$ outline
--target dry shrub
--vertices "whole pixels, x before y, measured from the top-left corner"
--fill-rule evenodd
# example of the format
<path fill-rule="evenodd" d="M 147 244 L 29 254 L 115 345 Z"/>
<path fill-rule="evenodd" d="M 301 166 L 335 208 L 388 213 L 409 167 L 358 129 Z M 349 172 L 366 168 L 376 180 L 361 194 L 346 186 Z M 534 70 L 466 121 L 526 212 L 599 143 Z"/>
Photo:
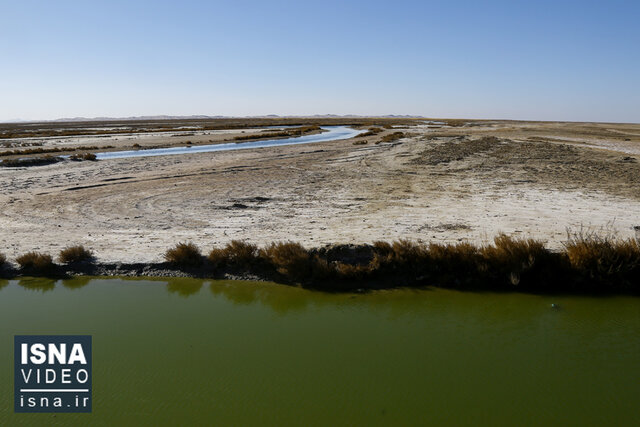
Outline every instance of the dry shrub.
<path fill-rule="evenodd" d="M 383 131 L 384 130 L 379 127 L 371 127 L 365 132 L 359 135 L 362 136 L 373 136 Z"/>
<path fill-rule="evenodd" d="M 335 272 L 337 276 L 341 279 L 346 280 L 353 280 L 360 281 L 366 279 L 370 274 L 372 270 L 371 268 L 371 264 L 363 265 L 355 264 L 349 264 L 340 262 L 336 262 L 335 267 Z"/>
<path fill-rule="evenodd" d="M 0 253 L 0 268 L 2 268 L 7 262 L 6 256 L 2 253 Z"/>
<path fill-rule="evenodd" d="M 458 287 L 464 285 L 466 288 L 473 281 L 481 280 L 486 272 L 487 268 L 476 246 L 468 243 L 463 242 L 455 244 L 430 244 L 428 248 L 430 263 L 430 273 L 437 278 L 440 283 L 446 282 L 457 283 Z"/>
<path fill-rule="evenodd" d="M 184 268 L 189 268 L 201 266 L 203 260 L 202 255 L 198 247 L 194 244 L 189 242 L 190 243 L 178 243 L 174 248 L 167 250 L 164 256 L 166 261 L 174 265 Z"/>
<path fill-rule="evenodd" d="M 63 159 L 60 157 L 55 157 L 50 155 L 46 155 L 41 157 L 34 157 L 15 159 L 5 159 L 0 162 L 0 166 L 7 167 L 20 167 L 39 166 L 52 164 L 60 161 Z"/>
<path fill-rule="evenodd" d="M 598 282 L 626 281 L 625 282 L 633 281 L 637 283 L 640 278 L 640 243 L 637 239 L 615 240 L 611 237 L 601 237 L 591 234 L 578 234 L 570 237 L 565 246 L 567 256 L 572 269 L 576 270 L 588 279 Z"/>
<path fill-rule="evenodd" d="M 71 161 L 72 160 L 77 161 L 94 161 L 98 158 L 95 154 L 91 153 L 80 153 L 70 156 Z"/>
<path fill-rule="evenodd" d="M 226 249 L 230 263 L 235 266 L 242 267 L 248 267 L 255 264 L 258 258 L 258 249 L 256 245 L 241 241 L 233 240 L 227 245 Z"/>
<path fill-rule="evenodd" d="M 214 269 L 217 269 L 226 267 L 228 263 L 228 258 L 227 253 L 225 249 L 217 248 L 213 248 L 210 252 L 207 257 L 208 261 L 210 262 Z"/>
<path fill-rule="evenodd" d="M 241 268 L 246 269 L 251 269 L 252 267 L 256 267 L 259 262 L 258 249 L 256 245 L 237 240 L 233 240 L 224 247 L 226 248 L 215 248 L 209 253 L 208 258 L 209 262 L 216 268 L 233 268 L 237 269 Z"/>
<path fill-rule="evenodd" d="M 300 243 L 286 242 L 272 243 L 260 251 L 260 255 L 272 265 L 278 273 L 288 278 L 298 281 L 307 279 L 312 276 L 313 270 L 313 259 L 307 250 Z"/>
<path fill-rule="evenodd" d="M 55 267 L 51 255 L 36 252 L 28 252 L 16 258 L 16 261 L 25 272 L 40 274 L 44 274 L 51 273 Z"/>
<path fill-rule="evenodd" d="M 393 132 L 393 133 L 385 135 L 380 139 L 384 142 L 392 142 L 402 138 L 406 135 L 402 132 Z"/>
<path fill-rule="evenodd" d="M 93 261 L 94 255 L 92 251 L 87 249 L 81 245 L 76 246 L 68 247 L 60 251 L 59 257 L 59 261 L 63 263 L 70 264 L 68 263 L 88 262 Z"/>
<path fill-rule="evenodd" d="M 496 286 L 505 281 L 513 286 L 520 285 L 523 280 L 528 284 L 534 281 L 543 281 L 546 275 L 551 273 L 550 269 L 554 263 L 555 256 L 545 247 L 543 242 L 534 239 L 514 238 L 502 233 L 494 238 L 494 245 L 481 248 L 481 252 L 489 270 L 496 281 Z M 557 264 L 554 269 L 558 274 Z"/>
<path fill-rule="evenodd" d="M 325 281 L 330 280 L 334 278 L 336 273 L 334 266 L 325 259 L 318 256 L 319 255 L 314 255 L 312 259 L 312 279 L 315 281 Z"/>

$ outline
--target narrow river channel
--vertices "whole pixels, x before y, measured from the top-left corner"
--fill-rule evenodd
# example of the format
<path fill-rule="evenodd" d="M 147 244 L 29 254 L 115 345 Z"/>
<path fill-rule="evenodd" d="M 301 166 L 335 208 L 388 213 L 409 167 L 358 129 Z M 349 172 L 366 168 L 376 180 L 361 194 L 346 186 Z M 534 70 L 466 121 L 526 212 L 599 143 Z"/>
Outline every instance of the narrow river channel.
<path fill-rule="evenodd" d="M 222 151 L 261 148 L 279 146 L 303 144 L 332 141 L 347 139 L 354 137 L 366 131 L 354 129 L 346 126 L 323 126 L 322 128 L 325 132 L 319 134 L 315 134 L 289 138 L 263 140 L 233 143 L 227 143 L 181 147 L 161 148 L 155 149 L 106 152 L 96 153 L 97 160 L 118 159 L 140 157 L 172 155 L 200 153 Z"/>

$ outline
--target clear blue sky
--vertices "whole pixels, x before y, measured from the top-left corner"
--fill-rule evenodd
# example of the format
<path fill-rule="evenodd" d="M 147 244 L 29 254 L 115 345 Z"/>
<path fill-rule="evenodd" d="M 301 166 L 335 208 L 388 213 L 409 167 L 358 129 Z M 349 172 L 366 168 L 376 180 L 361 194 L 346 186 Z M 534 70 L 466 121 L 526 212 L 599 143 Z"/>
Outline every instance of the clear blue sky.
<path fill-rule="evenodd" d="M 0 1 L 0 119 L 48 119 L 77 116 L 183 115 L 200 114 L 214 115 L 405 114 L 444 117 L 640 122 L 640 1 L 319 1 L 76 1 Z"/>

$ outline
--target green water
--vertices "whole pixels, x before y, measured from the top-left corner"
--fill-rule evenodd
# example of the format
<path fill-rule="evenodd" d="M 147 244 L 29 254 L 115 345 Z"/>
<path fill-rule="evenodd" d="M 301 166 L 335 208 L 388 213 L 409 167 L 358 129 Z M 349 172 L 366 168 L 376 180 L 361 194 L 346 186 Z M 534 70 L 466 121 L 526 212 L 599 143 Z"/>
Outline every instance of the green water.
<path fill-rule="evenodd" d="M 163 281 L 107 279 L 59 281 L 28 279 L 0 282 L 0 425 L 278 425 L 367 425 L 640 425 L 640 297 L 553 297 L 516 294 L 466 293 L 442 290 L 394 290 L 361 295 L 332 295 L 272 284 L 188 280 Z M 93 336 L 93 414 L 13 414 L 13 336 L 17 334 L 89 334 Z"/>

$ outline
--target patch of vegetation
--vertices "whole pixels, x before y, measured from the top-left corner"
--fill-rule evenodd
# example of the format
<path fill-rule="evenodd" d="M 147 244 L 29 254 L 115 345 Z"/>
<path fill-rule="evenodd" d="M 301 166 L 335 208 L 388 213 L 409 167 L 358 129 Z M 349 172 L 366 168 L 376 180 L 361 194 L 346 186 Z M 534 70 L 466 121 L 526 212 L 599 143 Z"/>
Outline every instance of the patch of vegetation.
<path fill-rule="evenodd" d="M 37 252 L 28 252 L 16 258 L 16 261 L 20 266 L 23 272 L 34 275 L 51 275 L 55 270 L 55 265 L 50 255 Z"/>
<path fill-rule="evenodd" d="M 80 154 L 75 154 L 70 157 L 71 160 L 76 161 L 96 161 L 97 157 L 95 154 L 91 153 L 82 153 Z"/>
<path fill-rule="evenodd" d="M 322 128 L 316 125 L 311 125 L 309 126 L 304 126 L 293 128 L 278 132 L 274 132 L 255 134 L 244 135 L 238 136 L 233 139 L 236 141 L 242 141 L 260 139 L 276 138 L 289 137 L 301 136 L 313 132 L 318 131 Z"/>
<path fill-rule="evenodd" d="M 361 134 L 358 136 L 365 136 L 363 137 L 370 136 L 374 136 L 378 134 L 383 131 L 383 129 L 379 127 L 370 127 L 368 131 Z"/>
<path fill-rule="evenodd" d="M 385 135 L 381 138 L 382 143 L 383 142 L 392 142 L 405 137 L 406 135 L 402 132 L 393 132 L 393 133 Z"/>
<path fill-rule="evenodd" d="M 199 248 L 195 244 L 188 242 L 190 243 L 179 243 L 173 248 L 167 250 L 164 256 L 165 260 L 173 265 L 184 268 L 193 268 L 198 267 L 203 263 L 203 258 Z"/>
<path fill-rule="evenodd" d="M 0 269 L 1 269 L 7 264 L 7 260 L 6 256 L 2 253 L 0 253 Z"/>
<path fill-rule="evenodd" d="M 92 262 L 94 259 L 94 255 L 92 251 L 88 249 L 81 245 L 71 246 L 64 249 L 59 253 L 59 261 L 66 264 L 86 262 Z"/>
<path fill-rule="evenodd" d="M 357 141 L 355 141 L 354 140 L 353 145 L 367 145 L 368 143 L 368 141 L 366 140 L 361 140 Z"/>
<path fill-rule="evenodd" d="M 564 251 L 556 252 L 547 249 L 540 240 L 517 238 L 499 234 L 490 245 L 478 246 L 467 243 L 449 244 L 427 244 L 404 240 L 349 247 L 307 249 L 295 242 L 276 242 L 259 249 L 254 245 L 234 241 L 224 248 L 212 250 L 208 258 L 217 273 L 230 270 L 271 278 L 287 283 L 297 283 L 306 287 L 329 291 L 344 291 L 396 287 L 414 287 L 435 286 L 448 288 L 538 292 L 607 292 L 640 293 L 640 243 L 636 240 L 619 241 L 591 239 L 571 240 Z"/>
<path fill-rule="evenodd" d="M 215 248 L 209 253 L 208 258 L 214 269 L 223 269 L 227 268 L 236 269 L 246 269 L 254 267 L 260 263 L 259 255 L 257 246 L 249 243 L 237 240 L 233 240 L 223 248 L 219 249 Z"/>
<path fill-rule="evenodd" d="M 186 127 L 193 131 L 199 132 L 228 129 L 238 129 L 283 126 L 333 126 L 337 125 L 348 126 L 369 126 L 376 125 L 390 128 L 394 125 L 410 125 L 423 122 L 423 118 L 378 118 L 374 119 L 363 117 L 327 117 L 323 118 L 315 117 L 308 118 L 298 117 L 274 117 L 272 118 L 205 118 L 183 119 L 137 120 L 117 121 L 53 122 L 41 123 L 36 126 L 32 123 L 16 123 L 0 124 L 0 139 L 33 138 L 41 137 L 96 136 L 102 136 L 126 134 L 139 134 L 155 132 L 180 132 L 180 136 L 185 136 L 184 132 Z"/>
<path fill-rule="evenodd" d="M 272 243 L 260 251 L 260 256 L 268 262 L 280 274 L 295 281 L 300 281 L 312 277 L 312 258 L 309 252 L 300 243 L 286 242 Z"/>
<path fill-rule="evenodd" d="M 5 167 L 22 167 L 39 166 L 52 164 L 63 160 L 63 158 L 48 155 L 41 157 L 36 157 L 16 159 L 5 159 L 0 162 L 0 166 Z"/>
<path fill-rule="evenodd" d="M 106 146 L 102 147 L 94 146 L 79 146 L 77 147 L 59 147 L 41 148 L 43 147 L 25 149 L 19 150 L 12 150 L 4 151 L 0 152 L 0 156 L 4 157 L 16 155 L 24 155 L 43 154 L 56 153 L 69 152 L 80 151 L 97 150 L 113 148 L 113 146 Z"/>
<path fill-rule="evenodd" d="M 601 237 L 593 233 L 580 233 L 570 235 L 565 247 L 567 256 L 572 269 L 579 272 L 583 276 L 583 280 L 596 288 L 618 285 L 628 287 L 637 287 L 640 282 L 640 241 L 636 239 L 617 240 L 610 236 Z"/>

